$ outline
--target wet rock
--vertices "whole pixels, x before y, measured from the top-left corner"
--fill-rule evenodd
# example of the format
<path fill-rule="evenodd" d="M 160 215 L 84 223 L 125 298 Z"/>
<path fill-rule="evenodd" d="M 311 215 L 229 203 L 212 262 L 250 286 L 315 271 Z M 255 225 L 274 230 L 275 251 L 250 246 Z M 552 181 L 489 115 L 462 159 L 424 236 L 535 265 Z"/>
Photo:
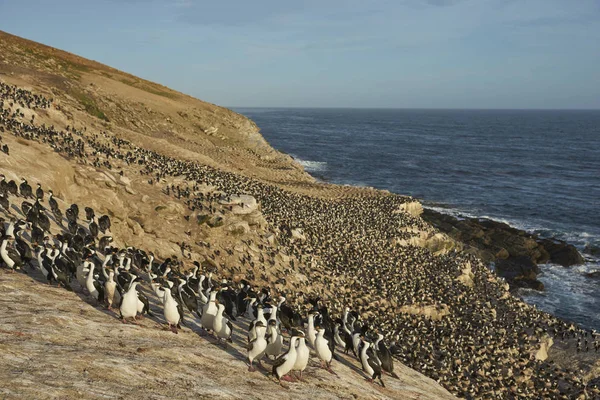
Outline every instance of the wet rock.
<path fill-rule="evenodd" d="M 584 263 L 584 259 L 575 247 L 562 241 L 545 239 L 540 242 L 541 243 L 550 256 L 550 262 L 567 267 Z"/>
<path fill-rule="evenodd" d="M 584 249 L 584 252 L 591 255 L 596 256 L 600 256 L 600 246 L 598 246 L 587 244 Z"/>
<path fill-rule="evenodd" d="M 595 271 L 588 273 L 585 274 L 585 276 L 592 279 L 596 279 L 600 280 L 600 269 L 599 271 Z"/>
<path fill-rule="evenodd" d="M 505 278 L 512 287 L 522 287 L 531 288 L 537 290 L 544 290 L 544 284 L 537 280 L 537 274 L 540 272 L 538 266 L 525 256 L 520 256 L 518 257 L 510 257 L 507 259 L 498 261 L 495 266 L 497 275 Z"/>
<path fill-rule="evenodd" d="M 458 218 L 431 210 L 425 208 L 422 218 L 453 239 L 466 245 L 465 251 L 478 257 L 487 263 L 496 262 L 498 275 L 505 277 L 510 284 L 519 287 L 529 287 L 538 290 L 543 290 L 543 284 L 535 279 L 539 271 L 535 265 L 551 262 L 565 266 L 569 266 L 583 263 L 583 258 L 574 246 L 561 241 L 548 239 L 541 239 L 537 236 L 515 228 L 503 223 L 486 219 L 468 218 Z"/>
<path fill-rule="evenodd" d="M 496 258 L 499 259 L 507 259 L 510 255 L 506 249 L 502 248 L 496 255 Z"/>

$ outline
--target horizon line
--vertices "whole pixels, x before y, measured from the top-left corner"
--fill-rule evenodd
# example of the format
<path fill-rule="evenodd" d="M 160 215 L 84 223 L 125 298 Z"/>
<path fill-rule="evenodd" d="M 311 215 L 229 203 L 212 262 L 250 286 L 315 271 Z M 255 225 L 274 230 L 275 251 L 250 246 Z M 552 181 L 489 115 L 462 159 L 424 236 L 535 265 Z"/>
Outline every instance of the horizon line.
<path fill-rule="evenodd" d="M 600 108 L 455 108 L 447 107 L 449 108 L 408 107 L 360 107 L 326 106 L 322 107 L 308 106 L 221 106 L 230 109 L 310 109 L 317 110 L 321 109 L 326 110 L 328 109 L 333 110 L 417 110 L 440 111 L 600 111 Z"/>

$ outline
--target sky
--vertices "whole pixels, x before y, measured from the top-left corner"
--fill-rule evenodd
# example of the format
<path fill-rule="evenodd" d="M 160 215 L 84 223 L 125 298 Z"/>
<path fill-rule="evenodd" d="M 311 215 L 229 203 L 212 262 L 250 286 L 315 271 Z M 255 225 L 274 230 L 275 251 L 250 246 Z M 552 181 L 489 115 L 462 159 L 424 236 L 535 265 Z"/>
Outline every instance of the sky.
<path fill-rule="evenodd" d="M 0 30 L 78 54 L 213 103 L 225 106 L 276 107 L 476 108 L 600 109 L 600 0 L 323 0 L 317 1 L 249 0 L 0 0 Z"/>

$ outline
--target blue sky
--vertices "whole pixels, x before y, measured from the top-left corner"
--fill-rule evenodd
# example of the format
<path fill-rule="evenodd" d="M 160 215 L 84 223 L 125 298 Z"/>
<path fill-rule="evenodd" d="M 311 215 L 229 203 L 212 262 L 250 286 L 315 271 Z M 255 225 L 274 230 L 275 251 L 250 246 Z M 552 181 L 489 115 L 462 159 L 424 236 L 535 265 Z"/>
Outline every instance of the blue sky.
<path fill-rule="evenodd" d="M 151 0 L 1 0 L 0 5 L 0 29 L 21 36 L 72 52 L 176 89 L 204 100 L 226 106 L 455 108 L 600 108 L 600 0 L 399 0 L 379 1 L 357 0 L 304 1 L 268 0 L 241 1 Z"/>

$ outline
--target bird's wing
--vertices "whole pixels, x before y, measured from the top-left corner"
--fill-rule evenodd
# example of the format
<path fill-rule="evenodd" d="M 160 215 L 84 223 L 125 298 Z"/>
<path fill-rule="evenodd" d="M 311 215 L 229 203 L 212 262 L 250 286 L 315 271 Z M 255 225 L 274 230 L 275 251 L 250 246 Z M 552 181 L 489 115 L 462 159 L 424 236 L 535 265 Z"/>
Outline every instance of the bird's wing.
<path fill-rule="evenodd" d="M 274 369 L 284 364 L 288 357 L 288 354 L 286 353 L 278 357 L 273 363 L 273 367 Z"/>

